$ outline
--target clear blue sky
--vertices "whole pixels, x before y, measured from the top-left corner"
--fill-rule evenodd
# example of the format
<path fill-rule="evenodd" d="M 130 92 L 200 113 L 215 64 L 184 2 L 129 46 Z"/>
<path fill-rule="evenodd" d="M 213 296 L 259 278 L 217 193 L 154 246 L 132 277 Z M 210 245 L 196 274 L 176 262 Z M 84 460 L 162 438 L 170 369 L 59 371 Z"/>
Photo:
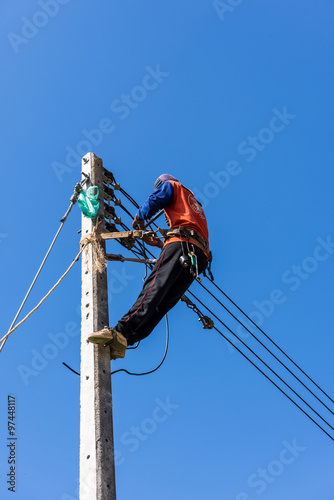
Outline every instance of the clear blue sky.
<path fill-rule="evenodd" d="M 143 1 L 3 0 L 1 7 L 1 145 L 2 215 L 0 229 L 1 278 L 1 336 L 5 334 L 66 211 L 75 183 L 80 180 L 80 158 L 89 150 L 99 155 L 121 184 L 141 204 L 150 193 L 157 175 L 168 172 L 193 189 L 205 208 L 209 224 L 216 282 L 264 327 L 265 331 L 333 397 L 333 273 L 334 269 L 333 188 L 333 1 L 276 0 L 179 2 Z M 236 351 L 232 352 L 217 332 L 204 331 L 192 312 L 179 303 L 170 314 L 170 352 L 160 371 L 142 379 L 119 374 L 112 377 L 118 500 L 138 499 L 213 500 L 334 500 L 333 443 Z M 36 314 L 11 336 L 0 356 L 0 498 L 22 500 L 77 500 L 79 469 L 79 378 L 62 366 L 63 361 L 80 370 L 80 263 L 76 265 L 69 276 Z M 76 205 L 23 312 L 30 310 L 66 269 L 79 249 L 80 210 Z M 144 269 L 137 264 L 109 264 L 111 324 L 128 309 L 141 287 Z M 141 347 L 113 365 L 134 370 L 152 369 L 162 358 L 166 332 L 162 323 Z M 17 494 L 8 492 L 7 395 L 16 396 L 17 449 Z M 197 283 L 191 289 L 236 331 L 236 324 L 207 297 Z M 268 361 L 268 356 L 247 336 L 244 340 Z M 317 403 L 313 406 L 328 420 L 333 416 Z M 110 251 L 120 252 L 120 248 L 110 243 Z M 299 392 L 313 403 L 305 390 Z M 276 362 L 269 363 L 283 374 Z M 25 378 L 21 370 L 32 370 Z"/>

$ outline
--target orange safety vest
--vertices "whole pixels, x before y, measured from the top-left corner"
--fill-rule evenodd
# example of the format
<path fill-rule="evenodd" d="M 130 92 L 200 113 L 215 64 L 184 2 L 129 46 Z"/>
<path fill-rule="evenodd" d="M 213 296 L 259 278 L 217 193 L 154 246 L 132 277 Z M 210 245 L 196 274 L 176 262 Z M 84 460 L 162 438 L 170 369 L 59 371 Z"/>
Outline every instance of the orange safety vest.
<path fill-rule="evenodd" d="M 168 222 L 171 229 L 177 228 L 181 226 L 194 230 L 201 235 L 207 243 L 209 238 L 206 218 L 203 209 L 190 190 L 178 182 L 174 181 L 166 181 L 172 184 L 174 191 L 174 196 L 172 204 L 163 208 L 167 217 Z M 174 237 L 167 239 L 168 243 L 176 241 L 186 241 L 186 238 Z"/>

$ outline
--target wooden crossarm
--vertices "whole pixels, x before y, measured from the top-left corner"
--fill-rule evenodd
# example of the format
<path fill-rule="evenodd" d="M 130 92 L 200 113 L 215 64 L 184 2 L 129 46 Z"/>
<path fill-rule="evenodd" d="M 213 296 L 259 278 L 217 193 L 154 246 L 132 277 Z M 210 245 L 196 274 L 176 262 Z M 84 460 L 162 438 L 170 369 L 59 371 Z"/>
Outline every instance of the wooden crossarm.
<path fill-rule="evenodd" d="M 123 238 L 133 238 L 131 239 L 138 238 L 142 238 L 142 231 L 136 230 L 132 231 L 115 232 L 109 233 L 100 233 L 101 238 L 104 240 L 114 239 Z"/>

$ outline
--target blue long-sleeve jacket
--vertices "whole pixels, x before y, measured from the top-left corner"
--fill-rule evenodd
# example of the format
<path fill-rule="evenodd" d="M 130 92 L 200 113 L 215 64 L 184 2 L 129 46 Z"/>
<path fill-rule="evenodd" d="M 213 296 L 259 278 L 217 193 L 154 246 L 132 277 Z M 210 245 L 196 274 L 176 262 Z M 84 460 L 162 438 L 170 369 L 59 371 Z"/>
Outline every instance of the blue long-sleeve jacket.
<path fill-rule="evenodd" d="M 160 210 L 168 206 L 173 202 L 174 196 L 174 189 L 171 183 L 166 181 L 159 185 L 155 191 L 151 194 L 138 211 L 136 215 L 138 220 L 149 220 L 153 216 Z"/>

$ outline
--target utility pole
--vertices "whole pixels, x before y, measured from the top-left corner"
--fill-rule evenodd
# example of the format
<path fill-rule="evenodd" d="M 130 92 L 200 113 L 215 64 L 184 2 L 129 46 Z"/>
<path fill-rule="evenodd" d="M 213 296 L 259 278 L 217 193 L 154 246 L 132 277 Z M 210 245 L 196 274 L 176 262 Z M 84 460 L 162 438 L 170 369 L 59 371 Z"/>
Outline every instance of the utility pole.
<path fill-rule="evenodd" d="M 81 351 L 80 432 L 80 500 L 116 500 L 112 404 L 110 358 L 110 350 L 102 345 L 92 344 L 87 342 L 88 335 L 109 326 L 107 274 L 106 268 L 102 273 L 97 271 L 92 249 L 92 244 L 88 244 L 82 256 Z M 90 176 L 90 182 L 86 186 L 98 186 L 100 191 L 99 197 L 100 207 L 96 219 L 92 220 L 82 216 L 82 238 L 91 233 L 95 227 L 98 232 L 103 232 L 104 228 L 103 168 L 102 160 L 92 153 L 88 153 L 82 159 L 82 173 Z"/>

